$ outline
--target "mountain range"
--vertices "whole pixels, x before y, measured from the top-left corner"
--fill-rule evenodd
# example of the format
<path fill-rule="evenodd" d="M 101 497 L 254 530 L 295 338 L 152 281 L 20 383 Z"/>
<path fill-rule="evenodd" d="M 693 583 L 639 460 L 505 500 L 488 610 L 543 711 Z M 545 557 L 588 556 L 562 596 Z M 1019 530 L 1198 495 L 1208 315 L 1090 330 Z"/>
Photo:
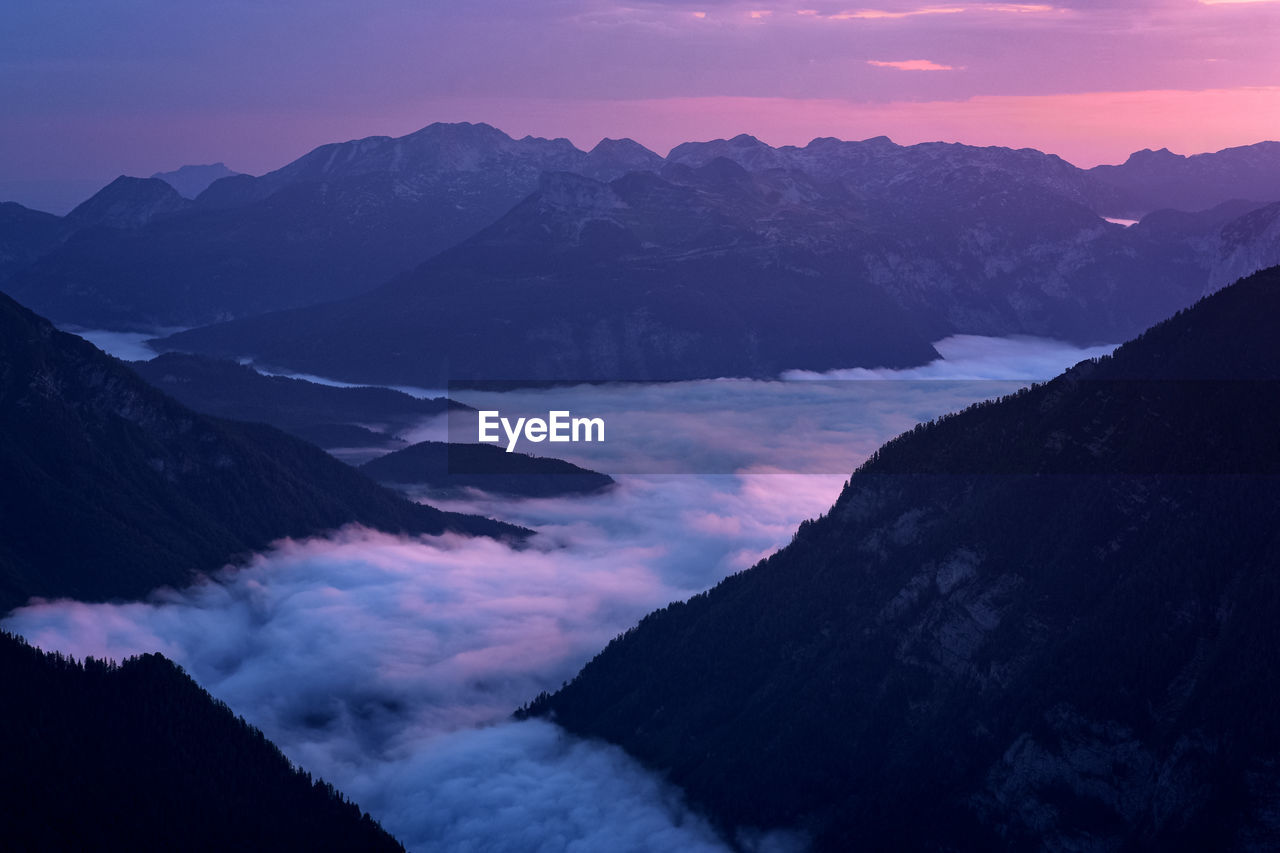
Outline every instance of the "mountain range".
<path fill-rule="evenodd" d="M 1084 170 L 1042 152 L 936 143 L 900 146 L 883 137 L 854 143 L 822 137 L 802 147 L 771 147 L 750 136 L 679 145 L 664 158 L 629 140 L 604 140 L 588 153 L 561 139 L 514 139 L 487 125 L 435 124 L 402 138 L 378 137 L 326 145 L 267 175 L 222 177 L 190 201 L 158 179 L 120 179 L 61 220 L 14 209 L 0 219 L 0 287 L 55 321 L 95 328 L 190 326 L 242 319 L 165 342 L 168 348 L 259 358 L 279 366 L 378 382 L 458 378 L 682 378 L 721 375 L 769 375 L 783 369 L 914 365 L 934 358 L 929 341 L 955 333 L 1049 335 L 1084 343 L 1123 339 L 1194 300 L 1249 264 L 1279 262 L 1274 245 L 1237 218 L 1280 198 L 1280 143 L 1265 143 L 1189 157 L 1146 150 L 1118 166 Z M 1150 216 L 1172 206 L 1195 215 L 1171 228 Z M 1128 231 L 1102 216 L 1143 219 Z"/>
<path fill-rule="evenodd" d="M 95 600 L 142 597 L 160 585 L 179 585 L 286 536 L 308 536 L 353 523 L 408 534 L 454 532 L 510 538 L 522 536 L 523 530 L 487 519 L 444 512 L 403 499 L 310 444 L 265 425 L 235 422 L 198 414 L 150 386 L 128 367 L 0 294 L 0 483 L 0 610 L 20 605 L 33 596 Z"/>
<path fill-rule="evenodd" d="M 1275 614 L 1280 606 L 1280 454 L 1274 426 L 1280 416 L 1280 268 L 1273 268 L 1221 290 L 1100 359 L 1083 362 L 1049 382 L 920 426 L 885 445 L 855 472 L 828 513 L 801 526 L 788 547 L 703 594 L 651 614 L 613 642 L 560 691 L 540 697 L 520 714 L 546 716 L 577 734 L 613 741 L 678 784 L 732 836 L 745 827 L 794 828 L 821 850 L 1089 849 L 1142 850 L 1268 849 L 1279 832 L 1280 732 L 1273 723 L 1280 675 Z"/>
<path fill-rule="evenodd" d="M 495 446 L 427 441 L 408 444 L 404 438 L 432 418 L 450 413 L 473 412 L 472 408 L 443 397 L 419 398 L 389 388 L 328 386 L 292 377 L 263 375 L 245 364 L 168 352 L 146 362 L 131 362 L 130 367 L 149 383 L 198 412 L 224 418 L 269 424 L 325 448 L 333 455 L 359 467 L 369 477 L 388 486 L 418 490 L 455 497 L 469 489 L 525 497 L 596 493 L 614 484 L 611 477 L 554 458 L 507 452 Z"/>
<path fill-rule="evenodd" d="M 48 317 L 88 327 L 139 328 L 192 325 L 338 298 L 363 292 L 483 228 L 535 189 L 542 172 L 565 168 L 610 178 L 648 162 L 645 151 L 635 144 L 605 142 L 587 154 L 565 140 L 513 139 L 487 125 L 435 124 L 402 138 L 377 137 L 323 146 L 280 169 L 259 177 L 236 175 L 217 180 L 190 202 L 173 190 L 173 198 L 183 202 L 165 215 L 106 228 L 77 228 L 77 218 L 84 209 L 137 207 L 152 212 L 153 184 L 171 187 L 159 178 L 118 180 L 68 214 L 64 241 L 4 284 L 6 292 Z"/>
<path fill-rule="evenodd" d="M 537 192 L 478 234 L 376 290 L 347 300 L 181 332 L 158 343 L 159 347 L 254 358 L 271 365 L 349 380 L 428 384 L 474 379 L 661 380 L 732 376 L 770 377 L 788 369 L 824 370 L 850 366 L 905 367 L 937 358 L 929 342 L 953 334 L 1029 334 L 1089 344 L 1123 339 L 1203 295 L 1221 258 L 1225 233 L 1251 234 L 1234 223 L 1261 205 L 1234 200 L 1200 212 L 1157 211 L 1132 228 L 1107 223 L 1084 206 L 1034 180 L 1018 179 L 1005 170 L 951 164 L 901 174 L 887 186 L 833 182 L 777 168 L 753 172 L 722 155 L 696 166 L 670 162 L 659 173 L 633 173 L 608 183 L 568 173 L 546 174 Z M 1245 236 L 1243 252 L 1265 255 L 1276 248 Z"/>
<path fill-rule="evenodd" d="M 1280 836 L 1280 628 L 1280 443 L 1280 266 L 1280 225 L 1280 142 L 1183 157 L 1161 149 L 1086 171 L 1038 150 L 827 139 L 774 148 L 750 136 L 678 145 L 665 158 L 629 140 L 605 140 L 587 152 L 562 139 L 512 138 L 487 125 L 435 124 L 411 135 L 328 144 L 265 176 L 227 174 L 223 164 L 115 180 L 63 218 L 0 203 L 0 290 L 0 311 L 0 613 L 35 599 L 136 600 L 240 561 L 283 537 L 316 536 L 352 523 L 407 536 L 446 532 L 523 543 L 530 530 L 412 502 L 386 486 L 541 497 L 608 490 L 608 475 L 483 445 L 403 444 L 414 427 L 459 406 L 380 388 L 338 388 L 259 372 L 233 359 L 356 382 L 441 387 L 460 380 L 673 380 L 859 366 L 909 367 L 938 357 L 931 342 L 949 334 L 1042 335 L 1082 344 L 1133 338 L 1110 356 L 1083 362 L 1050 381 L 921 425 L 887 443 L 850 477 L 830 511 L 800 526 L 788 546 L 703 593 L 655 612 L 611 643 L 571 681 L 517 711 L 618 746 L 677 785 L 733 845 L 754 849 L 759 830 L 786 829 L 818 850 L 1268 850 Z M 17 849 L 401 849 L 333 787 L 298 770 L 268 741 L 161 656 L 78 663 L 0 632 L 3 845 Z M 51 323 L 118 329 L 196 326 L 153 342 L 165 355 L 127 365 Z M 316 446 L 397 449 L 356 469 Z"/>
<path fill-rule="evenodd" d="M 371 387 L 336 387 L 291 377 L 266 375 L 236 362 L 168 352 L 147 361 L 131 362 L 130 367 L 148 382 L 185 405 L 201 413 L 229 419 L 266 423 L 329 449 L 404 444 L 398 436 L 432 417 L 469 408 L 442 397 L 423 399 L 396 390 Z"/>

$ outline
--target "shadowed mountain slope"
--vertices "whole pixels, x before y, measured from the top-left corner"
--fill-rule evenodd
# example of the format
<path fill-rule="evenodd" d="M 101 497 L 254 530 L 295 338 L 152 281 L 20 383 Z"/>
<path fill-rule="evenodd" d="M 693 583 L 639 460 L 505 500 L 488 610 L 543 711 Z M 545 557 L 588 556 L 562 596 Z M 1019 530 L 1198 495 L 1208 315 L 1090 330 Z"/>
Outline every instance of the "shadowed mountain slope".
<path fill-rule="evenodd" d="M 355 522 L 391 532 L 436 533 L 446 530 L 496 536 L 519 535 L 519 529 L 486 519 L 447 513 L 404 500 L 313 446 L 264 425 L 226 421 L 197 414 L 147 384 L 123 364 L 75 336 L 66 334 L 6 297 L 0 296 L 0 559 L 0 609 L 7 609 L 35 596 L 83 599 L 138 598 L 160 585 L 185 583 L 195 571 L 208 571 L 284 536 L 308 536 Z"/>
<path fill-rule="evenodd" d="M 89 658 L 82 665 L 57 654 L 46 654 L 0 631 L 0 751 L 5 757 L 0 783 L 5 848 L 12 851 L 67 850 L 193 851 L 258 850 L 327 851 L 403 851 L 402 846 L 331 786 L 299 770 L 266 738 L 192 681 L 180 668 L 158 654 L 135 657 L 118 666 Z"/>
<path fill-rule="evenodd" d="M 1273 849 L 1279 840 L 1280 738 L 1272 713 L 1280 698 L 1280 450 L 1274 426 L 1280 419 L 1280 269 L 1273 268 L 1220 291 L 1096 362 L 1084 362 L 1051 382 L 919 427 L 888 443 L 854 474 L 829 513 L 800 527 L 790 546 L 708 592 L 654 613 L 612 643 L 560 692 L 540 697 L 521 713 L 548 716 L 574 732 L 610 740 L 668 776 L 725 826 L 790 826 L 808 832 L 819 850 L 868 849 Z"/>

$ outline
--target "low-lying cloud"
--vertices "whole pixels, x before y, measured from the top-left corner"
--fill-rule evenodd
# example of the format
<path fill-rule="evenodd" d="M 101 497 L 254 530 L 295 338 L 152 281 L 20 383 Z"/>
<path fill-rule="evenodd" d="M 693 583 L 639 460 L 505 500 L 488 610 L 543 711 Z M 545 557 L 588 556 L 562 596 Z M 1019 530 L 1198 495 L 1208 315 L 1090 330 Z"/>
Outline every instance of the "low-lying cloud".
<path fill-rule="evenodd" d="M 823 381 L 710 382 L 608 387 L 599 399 L 654 431 L 651 447 L 611 446 L 620 465 L 632 454 L 725 453 L 723 474 L 620 476 L 618 488 L 594 497 L 519 501 L 480 496 L 441 505 L 505 518 L 539 530 L 528 547 L 516 551 L 492 540 L 444 536 L 407 539 L 352 526 L 323 538 L 287 541 L 185 589 L 156 591 L 146 602 L 95 604 L 67 601 L 36 603 L 11 613 L 2 625 L 46 649 L 113 657 L 158 650 L 182 664 L 196 680 L 274 739 L 294 761 L 336 783 L 414 850 L 722 850 L 714 832 L 669 788 L 613 747 L 571 738 L 547 722 L 510 722 L 509 713 L 541 691 L 556 689 L 612 638 L 655 608 L 705 589 L 785 544 L 800 521 L 825 511 L 853 467 L 883 441 L 918 421 L 979 398 L 1012 360 L 1044 379 L 1089 353 L 1060 345 L 965 338 L 943 343 L 950 362 L 920 369 L 910 382 L 856 382 L 875 391 L 855 406 Z M 759 850 L 792 849 L 800 840 L 785 833 L 753 838 Z M 551 388 L 519 402 L 546 405 L 545 395 L 588 392 Z M 932 380 L 979 376 L 977 385 Z M 905 377 L 884 371 L 861 379 Z"/>
<path fill-rule="evenodd" d="M 541 691 L 556 688 L 611 639 L 650 610 L 703 589 L 775 548 L 801 518 L 819 511 L 832 499 L 840 483 L 797 476 L 794 491 L 726 478 L 627 480 L 607 495 L 592 500 L 552 500 L 480 507 L 543 525 L 532 546 L 518 551 L 491 540 L 454 536 L 405 538 L 352 526 L 326 538 L 282 542 L 238 569 L 229 569 L 187 589 L 158 591 L 147 602 L 97 604 L 63 601 L 32 605 L 14 612 L 4 625 L 43 647 L 112 658 L 155 649 L 180 662 L 201 684 L 264 731 L 301 765 L 334 781 L 414 850 L 718 849 L 714 834 L 671 791 L 612 747 L 576 741 L 546 723 L 508 723 L 483 730 Z"/>
<path fill-rule="evenodd" d="M 347 792 L 366 808 L 375 809 L 387 827 L 400 828 L 398 836 L 409 849 L 420 851 L 500 850 L 557 852 L 566 850 L 719 853 L 728 849 L 707 823 L 687 808 L 678 791 L 641 768 L 618 747 L 571 737 L 551 723 L 535 720 L 504 723 L 433 740 L 371 767 L 368 774 L 349 779 Z M 770 836 L 774 850 L 796 849 L 795 841 L 780 833 Z"/>

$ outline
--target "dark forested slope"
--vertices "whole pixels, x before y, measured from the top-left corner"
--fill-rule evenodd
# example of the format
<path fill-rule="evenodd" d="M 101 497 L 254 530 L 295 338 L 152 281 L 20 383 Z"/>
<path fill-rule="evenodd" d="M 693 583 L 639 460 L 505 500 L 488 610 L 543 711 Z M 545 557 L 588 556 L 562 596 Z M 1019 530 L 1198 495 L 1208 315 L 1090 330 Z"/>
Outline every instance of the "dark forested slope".
<path fill-rule="evenodd" d="M 796 826 L 811 833 L 819 849 L 1273 849 L 1280 840 L 1280 730 L 1273 717 L 1280 698 L 1280 390 L 1280 268 L 1271 268 L 1221 291 L 1120 348 L 1112 358 L 1083 363 L 1047 384 L 916 429 L 886 445 L 855 473 L 828 515 L 802 525 L 789 547 L 704 594 L 657 612 L 612 643 L 563 690 L 535 701 L 526 713 L 550 716 L 574 732 L 609 739 L 670 776 L 724 825 Z"/>
<path fill-rule="evenodd" d="M 189 407 L 203 413 L 238 420 L 267 423 L 324 446 L 330 446 L 330 437 L 342 445 L 346 437 L 387 441 L 391 436 L 436 415 L 467 407 L 440 397 L 425 399 L 383 387 L 337 387 L 284 376 L 263 375 L 252 368 L 231 361 L 169 352 L 146 362 L 136 362 L 129 365 L 147 381 Z"/>
<path fill-rule="evenodd" d="M 0 609 L 12 608 L 30 596 L 87 598 L 138 597 L 161 584 L 182 584 L 194 570 L 209 570 L 280 537 L 310 535 L 354 522 L 389 531 L 432 533 L 450 529 L 479 534 L 509 535 L 517 529 L 484 519 L 445 513 L 403 499 L 311 445 L 264 425 L 231 422 L 196 414 L 146 383 L 126 366 L 79 338 L 65 333 L 0 294 Z"/>
<path fill-rule="evenodd" d="M 361 465 L 359 469 L 378 482 L 408 486 L 421 486 L 429 491 L 456 492 L 471 488 L 492 493 L 524 497 L 542 497 L 598 493 L 614 485 L 615 481 L 609 476 L 560 459 L 507 451 L 496 445 L 424 441 L 393 452 Z"/>
<path fill-rule="evenodd" d="M 180 668 L 157 654 L 131 658 L 119 666 L 90 659 L 81 664 L 55 654 L 44 653 L 0 631 L 0 756 L 0 844 L 6 851 L 158 851 L 403 851 L 402 846 L 331 786 L 295 768 L 272 743 L 193 682 Z"/>

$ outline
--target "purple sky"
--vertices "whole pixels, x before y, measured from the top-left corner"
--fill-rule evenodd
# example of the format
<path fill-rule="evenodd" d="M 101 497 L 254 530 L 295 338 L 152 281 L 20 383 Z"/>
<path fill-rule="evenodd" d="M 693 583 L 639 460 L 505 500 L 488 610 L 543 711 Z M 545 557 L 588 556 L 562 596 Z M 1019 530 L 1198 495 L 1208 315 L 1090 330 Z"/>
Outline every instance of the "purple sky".
<path fill-rule="evenodd" d="M 986 3 L 868 0 L 866 5 L 804 0 L 631 0 L 469 0 L 463 4 L 423 0 L 190 2 L 186 0 L 8 0 L 0 11 L 0 185 L 104 180 L 121 173 L 148 174 L 186 163 L 220 161 L 253 174 L 274 168 L 324 142 L 376 134 L 400 135 L 437 120 L 485 121 L 516 135 L 566 136 L 586 148 L 603 136 L 631 136 L 662 153 L 679 141 L 750 132 L 773 144 L 806 142 L 817 134 L 859 139 L 884 133 L 903 143 L 937 139 L 1043 148 L 1082 165 L 1119 161 L 1136 148 L 1165 146 L 1184 154 L 1280 137 L 1280 0 L 1067 0 L 1051 3 Z"/>

